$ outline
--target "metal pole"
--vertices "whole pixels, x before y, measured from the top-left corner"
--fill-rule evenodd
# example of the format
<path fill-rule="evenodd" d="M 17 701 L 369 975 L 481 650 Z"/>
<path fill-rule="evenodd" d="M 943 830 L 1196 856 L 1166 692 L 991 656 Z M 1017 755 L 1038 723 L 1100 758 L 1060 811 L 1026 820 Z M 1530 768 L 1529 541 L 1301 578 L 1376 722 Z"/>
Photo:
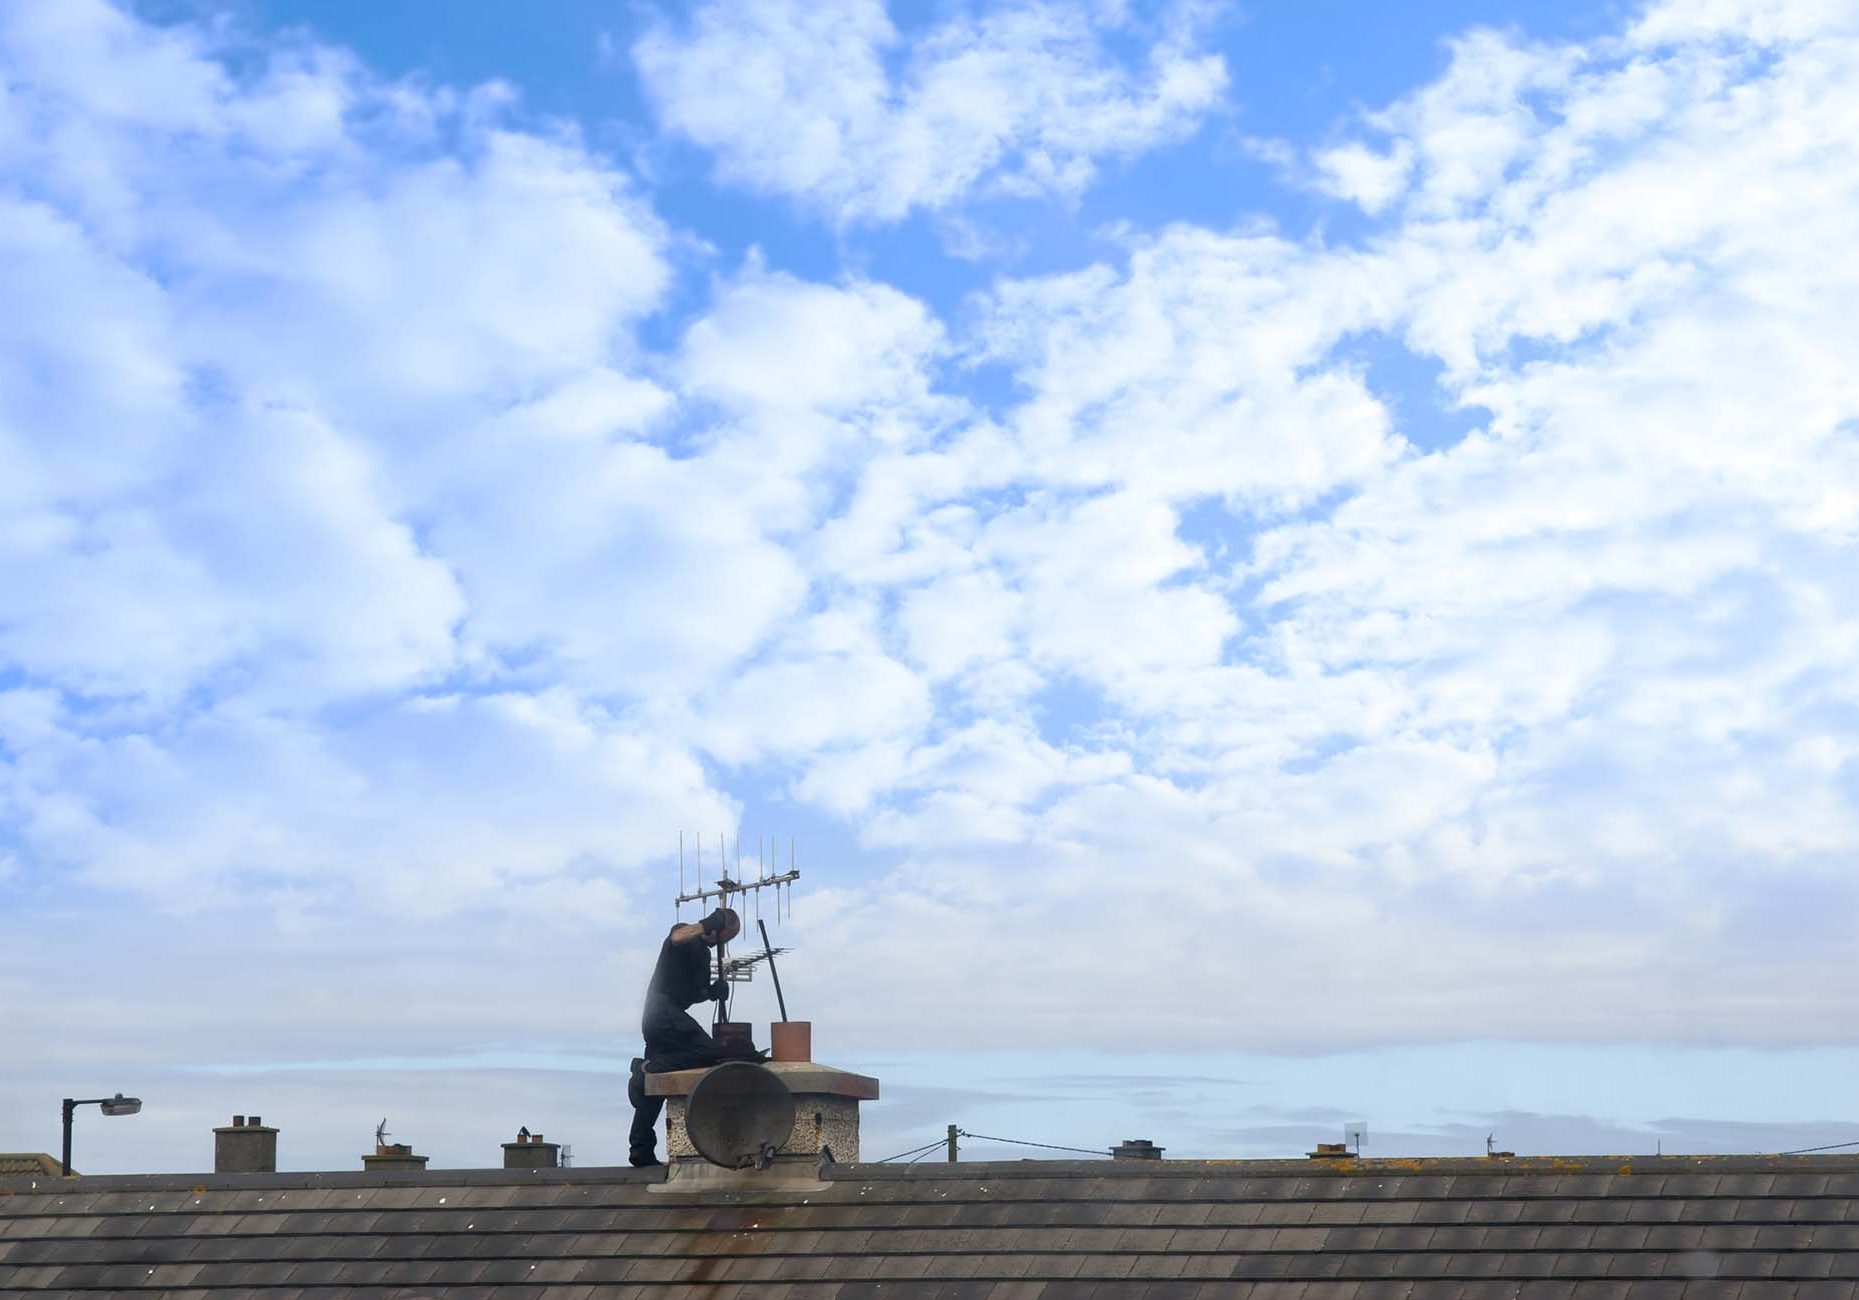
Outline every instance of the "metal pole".
<path fill-rule="evenodd" d="M 716 978 L 725 982 L 724 997 L 717 1000 L 714 1026 L 719 1026 L 728 1021 L 728 1001 L 729 993 L 726 976 L 726 941 L 720 937 L 716 947 Z"/>
<path fill-rule="evenodd" d="M 782 1022 L 788 1021 L 784 999 L 772 948 L 764 922 L 758 917 L 757 922 L 763 940 L 771 974 L 775 988 Z"/>
<path fill-rule="evenodd" d="M 62 1176 L 71 1176 L 71 1160 L 73 1119 L 76 1103 L 73 1099 L 65 1098 L 62 1104 L 62 1159 L 61 1166 Z"/>
<path fill-rule="evenodd" d="M 950 1123 L 947 1127 L 947 1135 L 946 1142 L 948 1163 L 956 1163 L 958 1159 L 958 1126 Z"/>

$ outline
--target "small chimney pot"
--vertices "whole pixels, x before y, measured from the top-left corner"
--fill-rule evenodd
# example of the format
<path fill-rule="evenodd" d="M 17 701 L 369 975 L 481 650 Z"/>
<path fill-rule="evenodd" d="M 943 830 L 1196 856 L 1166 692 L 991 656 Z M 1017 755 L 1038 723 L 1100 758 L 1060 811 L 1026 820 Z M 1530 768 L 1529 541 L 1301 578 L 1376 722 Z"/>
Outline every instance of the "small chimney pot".
<path fill-rule="evenodd" d="M 790 1020 L 772 1023 L 771 1028 L 772 1059 L 781 1062 L 806 1062 L 812 1060 L 811 1021 Z"/>
<path fill-rule="evenodd" d="M 1124 1140 L 1119 1146 L 1111 1149 L 1112 1159 L 1131 1160 L 1160 1160 L 1165 1149 L 1157 1146 L 1148 1139 Z"/>
<path fill-rule="evenodd" d="M 752 1035 L 753 1025 L 748 1022 L 724 1021 L 713 1027 L 712 1036 L 716 1044 L 728 1051 L 753 1051 Z"/>

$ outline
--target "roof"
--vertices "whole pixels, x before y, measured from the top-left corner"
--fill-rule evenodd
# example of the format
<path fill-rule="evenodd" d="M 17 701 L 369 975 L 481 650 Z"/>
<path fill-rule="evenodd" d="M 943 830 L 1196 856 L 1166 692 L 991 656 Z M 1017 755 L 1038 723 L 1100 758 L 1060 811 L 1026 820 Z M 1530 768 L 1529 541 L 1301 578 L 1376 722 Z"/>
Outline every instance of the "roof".
<path fill-rule="evenodd" d="M 1372 1297 L 1654 1297 L 1677 1300 L 1756 1295 L 1808 1300 L 1859 1295 L 1859 1157 L 1804 1156 L 1381 1161 L 1045 1161 L 833 1168 L 823 1184 L 751 1193 L 663 1184 L 661 1170 L 436 1171 L 426 1174 L 212 1175 L 0 1181 L 0 1293 L 300 1298 L 614 1300 L 625 1297 L 1036 1297 L 1368 1300 Z"/>
<path fill-rule="evenodd" d="M 42 1153 L 0 1153 L 0 1176 L 21 1174 L 30 1175 L 59 1175 L 61 1165 L 56 1157 Z"/>

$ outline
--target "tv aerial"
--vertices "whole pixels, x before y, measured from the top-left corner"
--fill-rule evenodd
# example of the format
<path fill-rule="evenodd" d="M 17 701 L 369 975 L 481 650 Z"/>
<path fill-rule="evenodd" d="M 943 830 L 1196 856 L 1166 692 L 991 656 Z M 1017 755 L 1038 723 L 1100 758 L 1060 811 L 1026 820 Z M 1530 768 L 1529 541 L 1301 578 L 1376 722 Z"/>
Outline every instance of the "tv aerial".
<path fill-rule="evenodd" d="M 766 962 L 772 977 L 783 1021 L 787 1015 L 774 958 L 790 950 L 771 945 L 762 915 L 764 891 L 773 891 L 767 896 L 776 922 L 791 914 L 792 885 L 799 879 L 794 841 L 790 839 L 790 862 L 787 871 L 779 871 L 778 845 L 757 839 L 754 878 L 744 878 L 741 838 L 736 837 L 733 876 L 725 836 L 717 836 L 716 860 L 720 869 L 714 884 L 705 884 L 702 836 L 692 839 L 694 883 L 686 886 L 687 859 L 685 835 L 679 832 L 679 889 L 675 902 L 680 921 L 685 903 L 694 903 L 701 907 L 715 899 L 715 906 L 735 909 L 746 930 L 752 915 L 762 941 L 762 950 L 730 958 L 722 941 L 716 945 L 716 977 L 731 985 L 753 982 L 757 967 Z M 719 999 L 714 1022 L 719 1025 L 728 1020 L 728 1002 Z"/>

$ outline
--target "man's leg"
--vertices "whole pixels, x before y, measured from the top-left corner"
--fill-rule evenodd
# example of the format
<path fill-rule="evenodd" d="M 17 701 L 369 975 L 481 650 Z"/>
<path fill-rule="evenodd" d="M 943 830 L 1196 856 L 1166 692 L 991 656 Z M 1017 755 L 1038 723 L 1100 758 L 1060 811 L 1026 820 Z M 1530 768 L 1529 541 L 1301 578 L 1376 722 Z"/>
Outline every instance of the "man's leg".
<path fill-rule="evenodd" d="M 664 1098 L 647 1096 L 644 1085 L 643 1059 L 633 1058 L 628 1087 L 628 1097 L 635 1110 L 629 1137 L 629 1160 L 633 1166 L 649 1166 L 661 1164 L 656 1155 L 656 1125 L 664 1105 Z"/>

